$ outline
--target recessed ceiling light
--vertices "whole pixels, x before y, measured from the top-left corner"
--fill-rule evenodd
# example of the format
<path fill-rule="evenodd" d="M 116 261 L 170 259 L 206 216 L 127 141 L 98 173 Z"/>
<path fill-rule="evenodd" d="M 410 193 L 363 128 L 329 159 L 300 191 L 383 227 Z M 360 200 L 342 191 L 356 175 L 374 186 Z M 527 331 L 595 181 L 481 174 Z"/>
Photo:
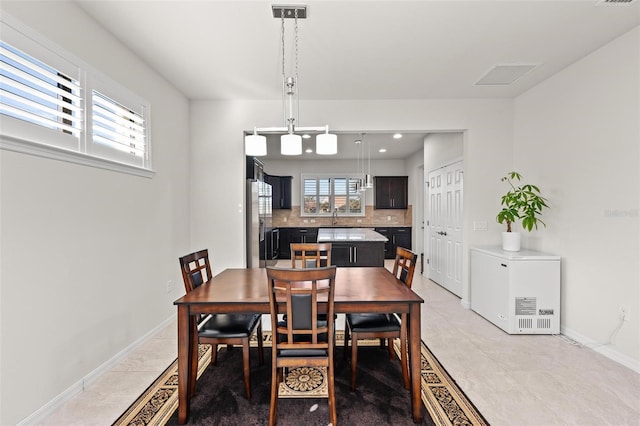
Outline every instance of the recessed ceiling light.
<path fill-rule="evenodd" d="M 361 144 L 362 142 L 363 141 L 359 139 L 354 141 L 356 145 L 357 144 Z"/>
<path fill-rule="evenodd" d="M 399 133 L 397 133 L 393 135 L 394 140 L 395 139 L 399 139 L 403 137 L 403 135 Z"/>
<path fill-rule="evenodd" d="M 313 153 L 313 150 L 309 148 L 308 148 L 304 151 L 307 153 Z"/>
<path fill-rule="evenodd" d="M 379 149 L 380 154 L 381 153 L 385 153 L 387 150 L 384 148 L 380 148 L 382 149 Z"/>
<path fill-rule="evenodd" d="M 311 136 L 308 134 L 303 134 L 302 137 L 304 139 L 309 139 Z"/>

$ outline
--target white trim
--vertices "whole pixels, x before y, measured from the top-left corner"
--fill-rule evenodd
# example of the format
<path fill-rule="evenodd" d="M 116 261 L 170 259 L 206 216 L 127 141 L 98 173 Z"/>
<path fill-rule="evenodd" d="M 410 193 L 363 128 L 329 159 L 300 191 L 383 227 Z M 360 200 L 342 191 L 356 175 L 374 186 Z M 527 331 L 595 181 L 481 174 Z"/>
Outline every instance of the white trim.
<path fill-rule="evenodd" d="M 147 169 L 128 164 L 118 162 L 111 160 L 53 146 L 30 142 L 22 139 L 8 137 L 0 135 L 0 149 L 52 159 L 87 166 L 109 170 L 138 176 L 148 178 L 153 178 L 155 174 L 154 170 Z"/>
<path fill-rule="evenodd" d="M 575 341 L 586 348 L 591 349 L 595 351 L 609 359 L 629 368 L 637 373 L 640 373 L 640 361 L 639 361 L 621 353 L 613 348 L 611 344 L 604 344 L 595 341 L 577 332 L 566 327 L 561 326 L 561 334 L 566 336 Z"/>
<path fill-rule="evenodd" d="M 172 315 L 164 321 L 94 370 L 79 380 L 39 409 L 15 425 L 18 426 L 27 426 L 41 424 L 47 417 L 74 397 L 85 390 L 87 386 L 94 382 L 100 377 L 112 368 L 127 355 L 139 347 L 166 327 L 176 319 L 176 315 Z"/>

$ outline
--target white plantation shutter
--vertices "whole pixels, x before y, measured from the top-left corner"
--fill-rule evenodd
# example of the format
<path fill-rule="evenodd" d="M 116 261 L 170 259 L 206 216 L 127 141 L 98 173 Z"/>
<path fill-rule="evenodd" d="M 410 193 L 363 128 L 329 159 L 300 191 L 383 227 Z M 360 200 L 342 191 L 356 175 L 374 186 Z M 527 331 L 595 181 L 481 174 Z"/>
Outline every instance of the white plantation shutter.
<path fill-rule="evenodd" d="M 144 158 L 146 153 L 145 130 L 145 121 L 143 116 L 116 102 L 102 94 L 94 90 L 92 94 L 92 134 L 94 142 L 131 155 L 137 157 Z"/>
<path fill-rule="evenodd" d="M 19 152 L 148 177 L 153 177 L 148 129 L 149 124 L 150 104 L 135 94 L 8 15 L 3 13 L 0 17 L 0 93 L 0 149 Z"/>
<path fill-rule="evenodd" d="M 70 145 L 63 140 L 56 144 L 56 138 L 51 138 L 48 142 L 68 148 L 77 148 L 82 129 L 82 100 L 80 83 L 78 79 L 70 76 L 16 48 L 0 40 L 0 115 L 73 136 L 76 140 Z M 24 126 L 16 123 L 16 127 Z"/>
<path fill-rule="evenodd" d="M 302 189 L 304 206 L 301 213 L 307 216 L 330 216 L 336 208 L 340 214 L 345 214 L 351 216 L 364 216 L 363 197 L 356 189 L 355 181 L 362 176 L 347 174 L 332 176 L 321 176 L 308 174 L 302 174 Z"/>

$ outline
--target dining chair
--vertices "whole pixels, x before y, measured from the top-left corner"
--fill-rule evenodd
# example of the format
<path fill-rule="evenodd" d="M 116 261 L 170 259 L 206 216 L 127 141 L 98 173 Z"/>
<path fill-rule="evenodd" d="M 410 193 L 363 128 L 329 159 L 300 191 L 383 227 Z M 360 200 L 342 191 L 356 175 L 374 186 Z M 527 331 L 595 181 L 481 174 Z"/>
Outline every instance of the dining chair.
<path fill-rule="evenodd" d="M 361 339 L 381 339 L 381 346 L 385 340 L 388 346 L 390 359 L 394 358 L 393 344 L 391 339 L 400 338 L 401 346 L 401 361 L 404 386 L 406 390 L 410 388 L 408 369 L 407 350 L 407 318 L 405 313 L 400 314 L 400 319 L 396 313 L 381 314 L 377 313 L 352 313 L 346 315 L 344 346 L 343 357 L 347 357 L 349 340 L 351 340 L 351 390 L 355 390 L 358 347 L 357 342 Z M 393 275 L 411 289 L 417 255 L 404 247 L 397 247 L 393 271 Z"/>
<path fill-rule="evenodd" d="M 331 266 L 331 253 L 332 243 L 291 243 L 290 246 L 291 252 L 292 268 L 316 268 L 326 266 Z M 326 314 L 319 314 L 318 319 L 321 320 L 326 320 Z M 286 314 L 283 318 L 286 322 Z"/>
<path fill-rule="evenodd" d="M 334 377 L 334 314 L 334 293 L 336 269 L 335 265 L 318 268 L 296 269 L 286 269 L 267 267 L 269 301 L 272 327 L 281 337 L 272 343 L 272 375 L 269 420 L 269 425 L 275 425 L 277 420 L 278 400 L 278 390 L 283 379 L 285 369 L 297 367 L 327 367 L 328 403 L 331 425 L 336 426 L 337 422 Z M 323 311 L 322 306 L 326 306 L 326 321 L 318 321 L 318 312 Z M 278 323 L 277 316 L 286 313 L 290 320 Z"/>
<path fill-rule="evenodd" d="M 190 326 L 196 328 L 199 343 L 212 345 L 212 353 L 211 364 L 216 365 L 218 345 L 226 345 L 229 349 L 234 345 L 242 345 L 245 393 L 247 398 L 251 399 L 250 372 L 250 337 L 255 332 L 257 336 L 259 365 L 264 364 L 261 314 L 213 314 L 211 315 L 203 315 L 198 318 L 194 318 Z M 185 289 L 188 294 L 212 277 L 208 254 L 208 250 L 204 249 L 179 258 Z M 190 381 L 192 387 L 189 391 L 192 396 L 195 392 L 197 369 L 192 367 Z M 198 351 L 193 351 L 191 363 L 197 365 Z"/>
<path fill-rule="evenodd" d="M 331 243 L 291 243 L 290 245 L 292 265 L 292 268 L 314 268 L 331 265 Z"/>

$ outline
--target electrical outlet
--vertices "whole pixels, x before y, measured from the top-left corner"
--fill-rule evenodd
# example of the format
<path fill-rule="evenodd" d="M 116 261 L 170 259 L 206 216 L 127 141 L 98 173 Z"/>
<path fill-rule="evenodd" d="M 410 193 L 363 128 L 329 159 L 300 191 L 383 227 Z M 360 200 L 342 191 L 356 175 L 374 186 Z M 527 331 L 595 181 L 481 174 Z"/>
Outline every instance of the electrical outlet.
<path fill-rule="evenodd" d="M 619 307 L 619 318 L 625 321 L 626 322 L 630 321 L 630 314 L 629 309 L 627 306 L 621 305 Z"/>
<path fill-rule="evenodd" d="M 172 280 L 168 280 L 166 285 L 166 289 L 167 293 L 171 293 L 174 289 L 174 285 Z"/>

